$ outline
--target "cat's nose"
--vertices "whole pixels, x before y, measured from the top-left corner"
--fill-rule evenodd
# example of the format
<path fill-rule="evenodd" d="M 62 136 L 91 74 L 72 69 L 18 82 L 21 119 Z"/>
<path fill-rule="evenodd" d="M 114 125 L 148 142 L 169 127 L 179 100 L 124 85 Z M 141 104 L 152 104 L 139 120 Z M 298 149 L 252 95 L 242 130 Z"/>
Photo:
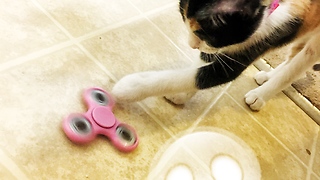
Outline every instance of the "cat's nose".
<path fill-rule="evenodd" d="M 192 43 L 189 43 L 190 47 L 194 49 L 199 49 L 199 42 L 198 44 L 194 43 L 190 44 Z"/>
<path fill-rule="evenodd" d="M 199 49 L 200 41 L 190 41 L 189 39 L 189 46 L 194 49 Z"/>

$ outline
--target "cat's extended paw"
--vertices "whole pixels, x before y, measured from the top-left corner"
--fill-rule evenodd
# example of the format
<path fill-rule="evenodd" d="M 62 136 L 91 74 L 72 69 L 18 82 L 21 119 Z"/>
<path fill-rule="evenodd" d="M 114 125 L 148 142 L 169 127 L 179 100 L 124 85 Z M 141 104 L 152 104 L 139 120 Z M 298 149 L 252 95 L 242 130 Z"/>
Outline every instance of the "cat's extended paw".
<path fill-rule="evenodd" d="M 182 105 L 186 103 L 195 93 L 196 92 L 191 92 L 187 93 L 183 92 L 185 93 L 181 93 L 170 95 L 165 95 L 167 96 L 163 97 L 174 104 L 178 105 Z"/>
<path fill-rule="evenodd" d="M 269 76 L 268 72 L 264 71 L 261 71 L 257 73 L 254 77 L 254 78 L 258 85 L 262 85 L 264 83 L 269 80 Z"/>
<path fill-rule="evenodd" d="M 265 100 L 255 91 L 257 90 L 252 90 L 248 92 L 245 96 L 245 101 L 248 106 L 253 110 L 255 111 L 259 111 L 265 104 Z"/>
<path fill-rule="evenodd" d="M 118 102 L 132 102 L 141 100 L 147 97 L 149 93 L 148 90 L 151 90 L 147 87 L 148 83 L 148 78 L 150 75 L 150 73 L 146 72 L 142 73 L 139 73 L 128 75 L 124 77 L 117 82 L 113 88 L 111 93 Z"/>

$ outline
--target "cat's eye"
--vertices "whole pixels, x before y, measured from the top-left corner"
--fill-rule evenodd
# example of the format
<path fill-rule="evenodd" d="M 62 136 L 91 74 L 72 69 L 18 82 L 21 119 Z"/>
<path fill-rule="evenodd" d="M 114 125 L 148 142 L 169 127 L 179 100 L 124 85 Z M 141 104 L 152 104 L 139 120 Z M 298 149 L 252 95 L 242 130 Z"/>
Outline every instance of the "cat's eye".
<path fill-rule="evenodd" d="M 208 34 L 204 31 L 200 29 L 201 30 L 198 30 L 194 31 L 194 33 L 200 40 L 205 42 L 208 46 L 212 47 L 216 47 L 213 45 L 215 44 L 215 40 L 214 36 L 212 36 Z"/>
<path fill-rule="evenodd" d="M 197 36 L 202 40 L 204 40 L 207 35 L 201 30 L 198 30 L 194 31 L 194 34 Z"/>

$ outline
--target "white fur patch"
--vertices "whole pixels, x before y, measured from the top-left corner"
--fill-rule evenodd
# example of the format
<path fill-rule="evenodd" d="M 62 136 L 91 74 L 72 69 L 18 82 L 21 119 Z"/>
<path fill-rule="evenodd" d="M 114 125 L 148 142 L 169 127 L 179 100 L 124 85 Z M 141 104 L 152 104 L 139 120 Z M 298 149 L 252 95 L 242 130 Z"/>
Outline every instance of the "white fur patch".
<path fill-rule="evenodd" d="M 158 71 L 154 71 L 137 73 L 126 76 L 119 81 L 114 87 L 112 91 L 113 96 L 115 97 L 117 101 L 126 102 L 138 101 L 150 96 L 155 96 L 169 94 L 178 93 L 188 91 L 196 91 L 196 86 L 195 79 L 197 71 L 197 68 L 190 68 L 186 69 L 176 70 Z"/>

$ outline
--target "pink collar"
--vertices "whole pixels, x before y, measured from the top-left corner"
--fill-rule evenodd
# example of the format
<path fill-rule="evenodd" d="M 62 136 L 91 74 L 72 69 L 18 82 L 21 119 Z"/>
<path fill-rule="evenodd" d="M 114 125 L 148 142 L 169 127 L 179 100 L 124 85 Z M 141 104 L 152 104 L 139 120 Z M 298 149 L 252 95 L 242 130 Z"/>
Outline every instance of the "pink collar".
<path fill-rule="evenodd" d="M 269 9 L 269 15 L 270 15 L 278 8 L 280 4 L 279 5 L 279 0 L 273 0 L 273 1 L 270 6 Z"/>

